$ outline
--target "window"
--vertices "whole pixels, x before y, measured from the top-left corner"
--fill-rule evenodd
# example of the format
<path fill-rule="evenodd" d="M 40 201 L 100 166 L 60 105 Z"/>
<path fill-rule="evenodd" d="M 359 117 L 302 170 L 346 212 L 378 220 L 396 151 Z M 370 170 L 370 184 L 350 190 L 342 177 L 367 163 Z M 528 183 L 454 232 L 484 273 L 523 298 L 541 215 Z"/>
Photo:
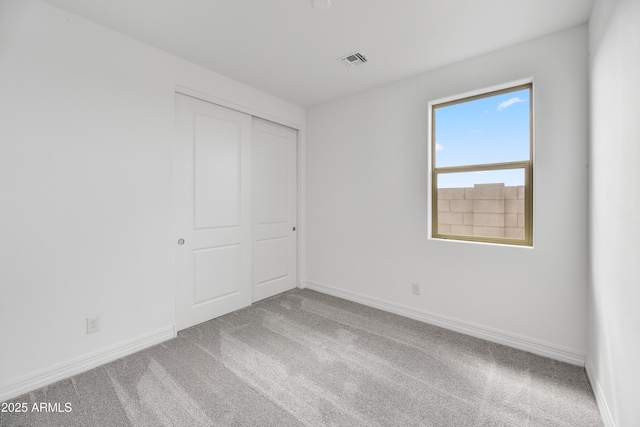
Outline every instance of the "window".
<path fill-rule="evenodd" d="M 532 83 L 518 86 L 445 102 L 432 104 L 431 115 L 432 205 L 432 236 L 436 238 L 477 241 L 532 246 L 533 211 L 532 200 L 533 166 L 532 115 Z"/>

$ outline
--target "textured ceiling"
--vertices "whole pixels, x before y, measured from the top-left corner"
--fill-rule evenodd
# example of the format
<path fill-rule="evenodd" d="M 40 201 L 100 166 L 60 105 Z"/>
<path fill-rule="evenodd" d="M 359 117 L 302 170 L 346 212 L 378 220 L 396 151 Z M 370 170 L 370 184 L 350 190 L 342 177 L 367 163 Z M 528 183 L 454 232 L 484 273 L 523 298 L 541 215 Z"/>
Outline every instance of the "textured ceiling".
<path fill-rule="evenodd" d="M 168 52 L 301 106 L 308 107 L 517 43 L 539 37 L 587 22 L 594 0 L 333 0 L 329 10 L 317 10 L 311 7 L 311 0 L 44 0 L 52 4 Z M 348 68 L 336 58 L 360 49 L 367 55 L 369 62 L 356 68 Z"/>

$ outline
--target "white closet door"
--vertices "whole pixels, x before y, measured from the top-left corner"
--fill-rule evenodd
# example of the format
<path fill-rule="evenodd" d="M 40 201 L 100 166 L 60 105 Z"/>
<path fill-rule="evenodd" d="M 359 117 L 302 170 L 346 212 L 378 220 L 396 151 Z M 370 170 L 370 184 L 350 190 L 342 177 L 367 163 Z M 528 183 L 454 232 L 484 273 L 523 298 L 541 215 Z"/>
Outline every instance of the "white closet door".
<path fill-rule="evenodd" d="M 176 240 L 175 244 L 176 270 L 176 320 L 178 331 L 249 305 L 251 300 L 252 261 L 251 154 L 251 138 L 252 116 L 180 94 L 176 94 L 176 134 L 174 191 Z"/>
<path fill-rule="evenodd" d="M 294 288 L 297 282 L 297 240 L 296 236 L 297 210 L 297 131 L 288 127 L 253 117 L 253 169 L 254 173 L 253 198 L 254 212 L 253 281 L 252 298 L 254 302 Z"/>

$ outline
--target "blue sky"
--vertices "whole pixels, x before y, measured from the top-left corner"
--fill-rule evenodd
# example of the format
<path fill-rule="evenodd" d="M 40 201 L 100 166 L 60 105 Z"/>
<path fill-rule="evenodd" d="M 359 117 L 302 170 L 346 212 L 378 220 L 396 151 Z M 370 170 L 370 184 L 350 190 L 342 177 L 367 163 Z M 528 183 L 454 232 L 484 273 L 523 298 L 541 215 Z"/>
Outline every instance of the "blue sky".
<path fill-rule="evenodd" d="M 440 167 L 495 163 L 529 160 L 529 90 L 526 89 L 435 109 L 436 141 L 436 167 Z M 438 188 L 457 187 L 473 187 L 473 183 L 492 183 L 503 182 L 507 185 L 524 185 L 524 176 L 523 169 L 483 172 L 444 174 L 439 175 Z"/>

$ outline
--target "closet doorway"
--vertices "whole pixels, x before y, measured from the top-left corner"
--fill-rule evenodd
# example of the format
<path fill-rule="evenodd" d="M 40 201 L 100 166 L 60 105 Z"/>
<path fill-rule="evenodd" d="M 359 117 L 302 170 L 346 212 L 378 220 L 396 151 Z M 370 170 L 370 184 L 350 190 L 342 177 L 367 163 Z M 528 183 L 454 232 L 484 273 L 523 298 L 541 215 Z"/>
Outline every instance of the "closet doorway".
<path fill-rule="evenodd" d="M 297 281 L 297 130 L 255 117 L 248 114 L 181 94 L 176 94 L 176 135 L 174 177 L 176 292 L 176 329 L 181 330 L 239 309 L 259 300 L 295 288 Z"/>

